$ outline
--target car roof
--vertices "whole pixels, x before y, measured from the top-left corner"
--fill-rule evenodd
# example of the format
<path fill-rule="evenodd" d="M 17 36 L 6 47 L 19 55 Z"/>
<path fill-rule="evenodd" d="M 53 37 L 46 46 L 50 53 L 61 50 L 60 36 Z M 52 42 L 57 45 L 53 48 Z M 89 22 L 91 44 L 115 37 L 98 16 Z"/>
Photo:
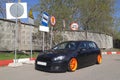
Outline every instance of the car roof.
<path fill-rule="evenodd" d="M 64 41 L 67 42 L 95 42 L 93 41 L 83 40 L 80 40 L 76 41 Z"/>

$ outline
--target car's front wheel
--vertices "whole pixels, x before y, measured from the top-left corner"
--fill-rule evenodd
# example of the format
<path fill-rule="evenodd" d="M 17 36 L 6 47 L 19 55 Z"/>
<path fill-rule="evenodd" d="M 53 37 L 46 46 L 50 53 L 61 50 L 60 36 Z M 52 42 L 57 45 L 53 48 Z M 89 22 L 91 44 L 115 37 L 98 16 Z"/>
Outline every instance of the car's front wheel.
<path fill-rule="evenodd" d="M 102 62 L 102 56 L 103 55 L 99 54 L 97 56 L 97 64 L 101 64 Z"/>
<path fill-rule="evenodd" d="M 76 71 L 78 66 L 78 62 L 76 58 L 71 58 L 68 64 L 68 70 L 72 72 Z"/>

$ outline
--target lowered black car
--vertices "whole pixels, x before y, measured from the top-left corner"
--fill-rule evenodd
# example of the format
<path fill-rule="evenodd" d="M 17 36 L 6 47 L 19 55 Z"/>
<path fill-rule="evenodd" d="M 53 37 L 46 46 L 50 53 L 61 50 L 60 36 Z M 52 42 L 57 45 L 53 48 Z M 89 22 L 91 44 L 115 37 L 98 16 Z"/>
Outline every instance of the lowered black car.
<path fill-rule="evenodd" d="M 100 64 L 102 61 L 102 57 L 100 49 L 98 47 L 95 42 L 91 41 L 65 41 L 67 42 L 63 42 L 57 45 L 50 50 L 39 54 L 35 62 L 35 69 L 39 70 L 48 71 L 72 71 L 72 72 L 84 66 L 88 66 L 92 64 L 97 64 L 95 63 Z"/>

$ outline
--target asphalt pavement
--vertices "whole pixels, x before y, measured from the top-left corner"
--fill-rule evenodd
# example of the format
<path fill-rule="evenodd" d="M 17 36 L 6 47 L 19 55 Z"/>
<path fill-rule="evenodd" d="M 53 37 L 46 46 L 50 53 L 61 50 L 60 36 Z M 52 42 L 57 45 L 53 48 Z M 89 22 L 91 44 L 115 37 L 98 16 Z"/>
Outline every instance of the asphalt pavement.
<path fill-rule="evenodd" d="M 95 65 L 83 68 L 78 70 L 74 72 L 57 73 L 50 73 L 46 72 L 38 71 L 34 69 L 34 65 L 32 65 L 24 64 L 23 66 L 14 68 L 8 67 L 0 67 L 0 80 L 120 80 L 120 55 L 118 54 L 114 55 L 103 55 L 103 60 L 102 64 L 98 65 Z"/>

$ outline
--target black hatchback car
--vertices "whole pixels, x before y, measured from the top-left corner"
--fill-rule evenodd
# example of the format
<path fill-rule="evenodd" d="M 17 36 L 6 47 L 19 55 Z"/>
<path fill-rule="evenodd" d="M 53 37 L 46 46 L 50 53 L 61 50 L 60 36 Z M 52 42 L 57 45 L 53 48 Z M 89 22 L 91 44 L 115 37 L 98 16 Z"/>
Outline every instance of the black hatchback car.
<path fill-rule="evenodd" d="M 63 42 L 57 45 L 50 50 L 40 53 L 37 58 L 35 62 L 35 69 L 45 71 L 53 71 L 51 72 L 55 71 L 59 72 L 72 71 L 72 72 L 82 67 L 89 66 L 95 64 L 100 64 L 102 61 L 102 57 L 101 52 L 96 43 L 92 41 L 65 41 L 67 42 Z"/>

